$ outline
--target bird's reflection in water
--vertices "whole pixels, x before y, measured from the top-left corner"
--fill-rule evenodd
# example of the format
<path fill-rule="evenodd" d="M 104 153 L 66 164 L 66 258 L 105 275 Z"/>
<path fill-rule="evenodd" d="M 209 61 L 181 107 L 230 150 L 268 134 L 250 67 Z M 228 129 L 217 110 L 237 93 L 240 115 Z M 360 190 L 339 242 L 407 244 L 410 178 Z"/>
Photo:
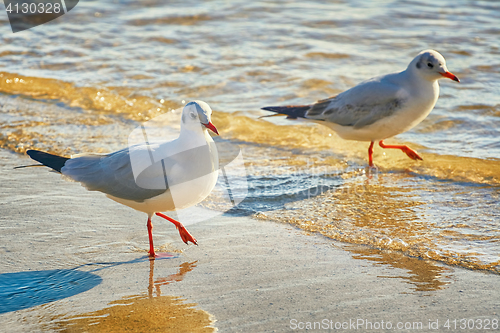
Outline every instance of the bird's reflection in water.
<path fill-rule="evenodd" d="M 164 277 L 155 280 L 154 275 L 155 260 L 151 260 L 148 290 L 147 294 L 127 296 L 109 303 L 108 307 L 100 310 L 69 317 L 54 318 L 53 325 L 49 328 L 63 332 L 215 332 L 216 328 L 212 327 L 214 320 L 210 314 L 202 310 L 195 308 L 196 303 L 185 303 L 185 299 L 174 296 L 162 296 L 160 287 L 172 283 L 181 281 L 185 275 L 196 267 L 196 262 L 186 262 L 180 265 L 177 273 Z"/>
<path fill-rule="evenodd" d="M 154 268 L 155 260 L 150 260 L 150 270 L 149 279 L 148 294 L 151 299 L 153 296 L 153 291 L 155 290 L 157 296 L 161 296 L 161 286 L 171 284 L 169 283 L 177 282 L 181 281 L 187 273 L 193 270 L 196 265 L 197 261 L 192 262 L 190 263 L 186 262 L 180 265 L 177 273 L 168 276 L 163 278 L 158 278 L 155 282 L 154 277 Z"/>

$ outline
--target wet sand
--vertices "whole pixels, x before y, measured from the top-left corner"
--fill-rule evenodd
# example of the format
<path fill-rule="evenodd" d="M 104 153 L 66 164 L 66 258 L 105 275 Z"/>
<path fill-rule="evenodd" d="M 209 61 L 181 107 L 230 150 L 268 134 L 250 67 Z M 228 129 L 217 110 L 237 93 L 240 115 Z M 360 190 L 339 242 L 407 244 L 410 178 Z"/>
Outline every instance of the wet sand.
<path fill-rule="evenodd" d="M 300 330 L 309 326 L 320 332 L 344 326 L 344 330 L 382 330 L 390 325 L 396 332 L 398 325 L 410 325 L 420 332 L 435 331 L 436 323 L 440 331 L 458 331 L 463 319 L 474 319 L 475 328 L 499 318 L 500 280 L 497 274 L 448 266 L 436 262 L 406 257 L 397 253 L 336 242 L 319 235 L 305 233 L 289 225 L 227 214 L 202 223 L 191 225 L 187 228 L 199 240 L 199 246 L 184 246 L 172 224 L 154 219 L 155 246 L 171 253 L 173 257 L 152 262 L 147 259 L 147 234 L 144 215 L 109 200 L 101 194 L 87 191 L 78 184 L 62 181 L 58 175 L 41 168 L 12 170 L 15 165 L 32 164 L 28 158 L 1 149 L 0 154 L 0 244 L 1 262 L 0 275 L 22 272 L 24 277 L 36 279 L 41 271 L 54 270 L 63 273 L 60 288 L 71 290 L 76 285 L 89 285 L 89 281 L 98 281 L 90 289 L 70 295 L 53 291 L 49 296 L 44 289 L 52 286 L 42 279 L 39 288 L 25 299 L 48 301 L 52 296 L 54 301 L 0 314 L 0 331 L 11 332 L 42 331 L 84 331 L 93 328 L 105 331 L 153 331 L 172 332 L 213 331 L 215 327 L 221 332 L 276 332 Z M 84 278 L 75 280 L 72 276 L 77 271 L 89 274 Z M 9 286 L 4 284 L 0 296 L 4 298 Z M 19 294 L 28 293 L 25 288 L 18 288 Z M 132 313 L 137 316 L 128 322 Z M 98 324 L 108 318 L 106 324 Z"/>

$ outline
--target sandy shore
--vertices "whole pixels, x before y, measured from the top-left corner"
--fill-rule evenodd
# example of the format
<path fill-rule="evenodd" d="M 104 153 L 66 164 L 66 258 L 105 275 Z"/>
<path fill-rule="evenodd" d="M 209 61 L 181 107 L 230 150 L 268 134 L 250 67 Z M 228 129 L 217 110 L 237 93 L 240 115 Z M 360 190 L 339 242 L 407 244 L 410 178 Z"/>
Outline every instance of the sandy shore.
<path fill-rule="evenodd" d="M 420 332 L 459 331 L 466 318 L 468 327 L 493 326 L 494 321 L 499 319 L 500 280 L 498 275 L 452 267 L 367 248 L 334 242 L 322 236 L 306 234 L 290 226 L 241 216 L 225 215 L 189 226 L 189 231 L 199 240 L 199 246 L 184 246 L 172 224 L 155 218 L 155 245 L 171 252 L 175 257 L 150 262 L 146 257 L 147 243 L 146 219 L 144 215 L 105 198 L 102 194 L 87 192 L 78 184 L 61 180 L 60 176 L 43 168 L 35 168 L 12 170 L 14 166 L 32 163 L 26 158 L 1 149 L 0 154 L 0 251 L 2 258 L 0 265 L 0 295 L 4 304 L 12 304 L 0 316 L 0 331 L 11 332 L 44 331 L 114 331 L 134 330 L 139 331 L 182 332 L 211 331 L 215 328 L 222 332 L 285 332 L 306 330 L 327 331 L 335 329 L 357 331 L 406 331 L 415 330 Z M 57 272 L 55 282 L 41 275 L 46 271 Z M 59 282 L 59 289 L 72 291 L 68 293 L 51 290 Z M 14 297 L 11 288 L 18 288 Z"/>

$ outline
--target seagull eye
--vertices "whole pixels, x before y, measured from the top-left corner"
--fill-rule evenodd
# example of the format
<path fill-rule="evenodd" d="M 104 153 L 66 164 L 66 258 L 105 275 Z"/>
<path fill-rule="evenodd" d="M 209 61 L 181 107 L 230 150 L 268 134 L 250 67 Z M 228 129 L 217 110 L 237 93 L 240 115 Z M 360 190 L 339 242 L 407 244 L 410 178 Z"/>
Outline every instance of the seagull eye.
<path fill-rule="evenodd" d="M 427 65 L 429 68 L 433 68 L 434 67 L 432 63 L 429 62 Z"/>
<path fill-rule="evenodd" d="M 196 118 L 196 114 L 193 112 L 192 111 L 189 115 L 191 119 L 195 119 Z"/>

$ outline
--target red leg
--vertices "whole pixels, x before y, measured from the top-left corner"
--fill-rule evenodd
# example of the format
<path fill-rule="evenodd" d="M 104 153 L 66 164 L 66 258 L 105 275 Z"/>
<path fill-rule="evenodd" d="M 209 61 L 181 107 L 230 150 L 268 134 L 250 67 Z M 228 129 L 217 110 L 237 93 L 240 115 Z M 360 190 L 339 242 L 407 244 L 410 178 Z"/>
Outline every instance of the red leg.
<path fill-rule="evenodd" d="M 382 142 L 384 141 L 382 139 L 379 143 L 380 147 L 384 148 L 395 149 L 399 149 L 403 151 L 403 152 L 407 154 L 407 156 L 414 160 L 423 160 L 416 152 L 407 146 L 405 145 L 386 145 Z"/>
<path fill-rule="evenodd" d="M 371 143 L 368 149 L 369 165 L 371 168 L 373 165 L 373 151 L 374 141 L 371 141 Z"/>
<path fill-rule="evenodd" d="M 188 241 L 190 241 L 196 245 L 197 245 L 197 241 L 196 240 L 187 230 L 181 223 L 161 213 L 156 212 L 158 213 L 155 214 L 166 219 L 174 224 L 179 232 L 180 236 L 184 243 L 188 244 Z"/>
<path fill-rule="evenodd" d="M 148 253 L 149 253 L 149 256 L 154 258 L 156 255 L 154 250 L 153 241 L 152 231 L 153 227 L 151 222 L 151 218 L 152 217 L 148 216 L 148 220 L 147 224 L 149 240 L 150 249 Z"/>

